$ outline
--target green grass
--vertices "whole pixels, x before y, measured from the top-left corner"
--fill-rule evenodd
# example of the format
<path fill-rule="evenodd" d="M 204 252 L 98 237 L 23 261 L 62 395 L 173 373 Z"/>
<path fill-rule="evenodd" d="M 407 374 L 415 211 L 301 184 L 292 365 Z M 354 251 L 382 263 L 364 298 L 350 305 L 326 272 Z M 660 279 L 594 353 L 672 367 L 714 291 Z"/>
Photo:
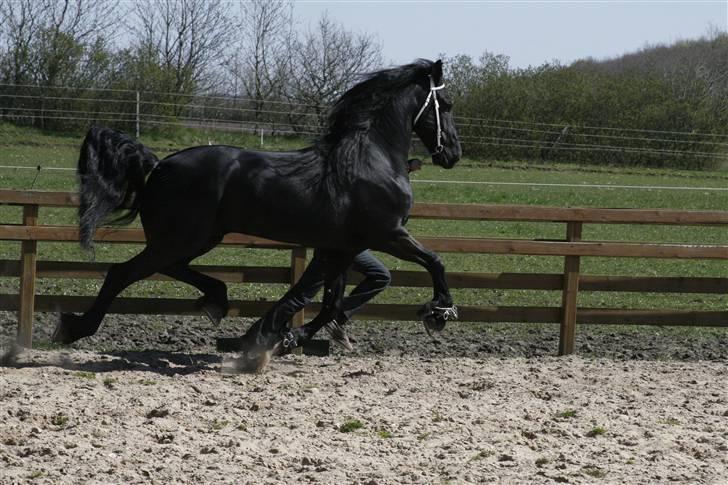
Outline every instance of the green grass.
<path fill-rule="evenodd" d="M 568 409 L 563 411 L 556 414 L 557 419 L 558 418 L 567 419 L 571 418 L 576 417 L 577 414 L 575 410 L 571 409 Z"/>
<path fill-rule="evenodd" d="M 226 420 L 222 420 L 214 419 L 211 424 L 210 426 L 211 430 L 215 431 L 219 431 L 225 428 L 229 423 L 230 422 Z"/>
<path fill-rule="evenodd" d="M 60 428 L 65 428 L 67 425 L 69 421 L 69 417 L 62 413 L 57 413 L 52 416 L 50 420 L 51 424 Z"/>
<path fill-rule="evenodd" d="M 79 371 L 72 374 L 76 377 L 83 379 L 90 380 L 95 380 L 97 375 L 93 372 L 83 371 Z"/>
<path fill-rule="evenodd" d="M 674 418 L 667 418 L 659 420 L 658 419 L 658 423 L 667 425 L 672 426 L 676 426 L 681 424 L 681 423 L 678 419 Z"/>
<path fill-rule="evenodd" d="M 349 420 L 345 422 L 338 427 L 339 431 L 343 433 L 348 433 L 353 432 L 364 427 L 364 425 L 361 421 L 357 419 L 352 419 L 354 420 Z"/>
<path fill-rule="evenodd" d="M 705 172 L 517 162 L 483 162 L 465 159 L 451 170 L 445 170 L 426 162 L 423 170 L 413 175 L 414 198 L 420 202 L 546 205 L 565 207 L 614 207 L 728 210 L 728 191 L 627 189 L 616 186 L 728 187 L 728 171 Z M 75 168 L 82 134 L 62 135 L 0 123 L 1 165 Z M 582 258 L 581 267 L 583 274 L 603 275 L 728 277 L 728 265 L 723 261 L 691 261 L 638 258 Z M 542 239 L 562 239 L 565 233 L 565 225 L 561 223 L 442 221 L 412 219 L 408 226 L 415 235 L 477 236 L 484 237 Z M 727 244 L 727 228 L 589 224 L 584 227 L 583 239 L 689 243 L 694 244 Z M 580 292 L 579 306 L 609 308 L 667 308 L 724 311 L 725 295 L 684 295 L 645 293 Z M 563 273 L 563 257 L 448 254 L 442 255 L 448 271 Z M 253 136 L 209 131 L 175 130 L 171 132 L 142 133 L 141 140 L 162 156 L 183 147 L 214 142 L 258 149 L 259 139 Z M 504 306 L 515 305 L 560 306 L 560 291 L 496 290 L 453 290 L 457 304 Z M 0 188 L 12 189 L 75 190 L 75 172 L 0 168 Z M 285 251 L 229 248 L 218 248 L 194 262 L 200 264 L 289 266 L 290 254 Z M 100 287 L 101 281 L 41 279 L 37 283 L 38 294 L 95 295 Z M 140 282 L 126 290 L 122 296 L 197 297 L 197 291 L 181 283 Z M 275 300 L 282 295 L 287 285 L 230 284 L 230 298 Z M 84 261 L 89 259 L 74 243 L 41 243 L 39 247 L 39 260 Z M 390 288 L 377 297 L 376 303 L 419 303 L 431 298 L 431 288 Z M 127 260 L 139 251 L 141 246 L 98 244 L 95 256 L 99 262 L 115 262 Z M 423 183 L 422 180 L 459 180 L 481 182 L 613 185 L 604 189 L 578 187 Z M 71 209 L 42 208 L 39 222 L 49 224 L 76 224 L 76 213 Z M 268 137 L 263 150 L 299 149 L 307 144 L 302 140 Z M 20 207 L 0 207 L 0 223 L 18 223 L 22 217 Z M 4 242 L 0 244 L 0 259 L 18 259 L 20 243 Z M 382 254 L 382 259 L 390 269 L 421 269 L 415 265 Z M 0 293 L 16 293 L 18 283 L 16 278 L 0 278 Z"/>
<path fill-rule="evenodd" d="M 607 432 L 606 428 L 600 426 L 596 426 L 586 433 L 587 438 L 588 437 L 595 437 L 605 435 Z"/>

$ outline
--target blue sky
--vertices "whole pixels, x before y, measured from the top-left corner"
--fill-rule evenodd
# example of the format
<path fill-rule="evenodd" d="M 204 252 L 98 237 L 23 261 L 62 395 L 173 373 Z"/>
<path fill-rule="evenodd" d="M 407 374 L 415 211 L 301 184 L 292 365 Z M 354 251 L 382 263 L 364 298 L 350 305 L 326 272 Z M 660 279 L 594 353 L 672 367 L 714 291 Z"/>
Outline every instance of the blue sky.
<path fill-rule="evenodd" d="M 297 0 L 294 11 L 302 27 L 313 25 L 323 12 L 352 31 L 373 33 L 382 45 L 386 63 L 401 64 L 419 57 L 434 58 L 443 53 L 447 55 L 468 54 L 476 58 L 485 50 L 511 57 L 511 67 L 527 67 L 556 59 L 565 64 L 586 56 L 603 59 L 638 50 L 648 44 L 665 43 L 704 36 L 711 26 L 728 31 L 728 0 L 690 1 L 344 1 Z"/>

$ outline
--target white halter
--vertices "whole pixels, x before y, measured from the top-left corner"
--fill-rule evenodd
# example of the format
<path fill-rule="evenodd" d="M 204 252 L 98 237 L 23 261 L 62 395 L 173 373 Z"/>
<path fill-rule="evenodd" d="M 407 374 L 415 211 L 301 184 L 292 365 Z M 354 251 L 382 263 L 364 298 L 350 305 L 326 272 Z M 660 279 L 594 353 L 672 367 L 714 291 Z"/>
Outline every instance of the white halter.
<path fill-rule="evenodd" d="M 445 88 L 445 83 L 435 87 L 434 80 L 431 75 L 429 75 L 430 87 L 430 91 L 423 105 L 414 119 L 413 127 L 415 126 L 432 99 L 434 99 L 434 104 L 437 128 L 436 137 L 437 138 L 436 153 L 442 152 L 443 146 L 441 143 L 442 131 L 441 127 L 439 103 L 437 98 L 436 91 Z"/>

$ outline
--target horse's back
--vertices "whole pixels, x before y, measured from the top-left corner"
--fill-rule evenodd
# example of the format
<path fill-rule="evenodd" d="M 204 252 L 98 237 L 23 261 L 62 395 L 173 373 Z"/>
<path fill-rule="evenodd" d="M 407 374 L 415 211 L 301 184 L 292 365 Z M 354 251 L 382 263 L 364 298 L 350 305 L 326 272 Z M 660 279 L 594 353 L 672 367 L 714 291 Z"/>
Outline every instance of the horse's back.
<path fill-rule="evenodd" d="M 293 226 L 297 226 L 301 217 L 309 219 L 308 215 L 300 213 L 301 209 L 311 210 L 311 200 L 300 200 L 311 196 L 310 185 L 316 173 L 315 155 L 306 150 L 295 152 L 257 152 L 226 146 L 201 146 L 187 149 L 173 154 L 160 161 L 149 177 L 145 187 L 141 215 L 148 238 L 152 232 L 178 235 L 186 231 L 192 233 L 212 233 L 217 236 L 230 232 L 239 232 L 285 238 Z M 288 224 L 281 224 L 280 218 L 288 220 Z"/>

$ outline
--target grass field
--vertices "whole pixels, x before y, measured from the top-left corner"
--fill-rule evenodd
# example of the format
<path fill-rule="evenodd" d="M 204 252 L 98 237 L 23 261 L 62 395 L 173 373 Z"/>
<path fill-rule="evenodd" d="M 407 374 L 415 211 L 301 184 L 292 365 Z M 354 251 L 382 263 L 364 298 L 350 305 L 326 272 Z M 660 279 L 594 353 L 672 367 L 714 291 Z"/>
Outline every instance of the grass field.
<path fill-rule="evenodd" d="M 486 162 L 464 159 L 453 170 L 444 170 L 429 163 L 412 178 L 416 201 L 500 204 L 523 204 L 561 206 L 728 210 L 728 192 L 708 189 L 728 189 L 728 171 L 705 172 L 565 165 L 556 163 Z M 24 129 L 0 123 L 0 189 L 75 190 L 75 173 L 71 170 L 52 170 L 75 167 L 81 136 L 63 136 Z M 728 277 L 728 263 L 716 261 L 680 261 L 674 260 L 582 258 L 582 271 L 588 274 Z M 415 235 L 432 235 L 537 238 L 562 238 L 566 230 L 563 224 L 438 221 L 412 220 L 409 227 Z M 665 242 L 684 242 L 696 244 L 725 244 L 728 239 L 728 230 L 703 227 L 588 225 L 584 229 L 584 239 Z M 726 309 L 726 295 L 683 295 L 592 293 L 581 292 L 579 305 L 601 307 Z M 444 261 L 450 271 L 515 272 L 562 272 L 563 258 L 543 257 L 445 254 Z M 221 143 L 259 149 L 259 139 L 240 135 L 186 131 L 171 135 L 142 136 L 141 140 L 161 156 L 191 145 Z M 455 290 L 454 295 L 459 304 L 514 305 L 560 305 L 560 292 L 485 290 Z M 282 251 L 234 249 L 216 249 L 197 261 L 206 264 L 247 264 L 288 265 L 290 254 Z M 39 293 L 95 294 L 100 281 L 40 280 Z M 142 282 L 127 290 L 126 295 L 195 296 L 195 290 L 181 284 Z M 40 244 L 39 258 L 49 260 L 84 260 L 88 258 L 74 244 Z M 284 289 L 280 285 L 231 285 L 231 298 L 276 298 Z M 416 303 L 430 298 L 430 290 L 393 288 L 381 294 L 377 301 Z M 138 252 L 139 245 L 98 245 L 96 254 L 97 261 L 121 261 Z M 75 212 L 62 209 L 42 209 L 40 216 L 42 223 L 71 224 L 75 222 Z M 263 150 L 300 149 L 306 141 L 269 137 Z M 17 223 L 20 219 L 20 208 L 1 207 L 0 217 L 4 223 Z M 0 258 L 13 259 L 19 255 L 19 243 L 0 243 Z M 4 293 L 17 292 L 17 279 L 2 279 L 0 290 Z M 412 265 L 382 256 L 390 269 L 415 269 Z M 607 188 L 552 186 L 546 184 L 611 185 Z M 673 187 L 677 189 L 644 188 L 635 189 L 622 186 Z M 543 184 L 539 185 L 496 185 L 504 183 Z M 441 181 L 469 181 L 467 185 Z"/>

